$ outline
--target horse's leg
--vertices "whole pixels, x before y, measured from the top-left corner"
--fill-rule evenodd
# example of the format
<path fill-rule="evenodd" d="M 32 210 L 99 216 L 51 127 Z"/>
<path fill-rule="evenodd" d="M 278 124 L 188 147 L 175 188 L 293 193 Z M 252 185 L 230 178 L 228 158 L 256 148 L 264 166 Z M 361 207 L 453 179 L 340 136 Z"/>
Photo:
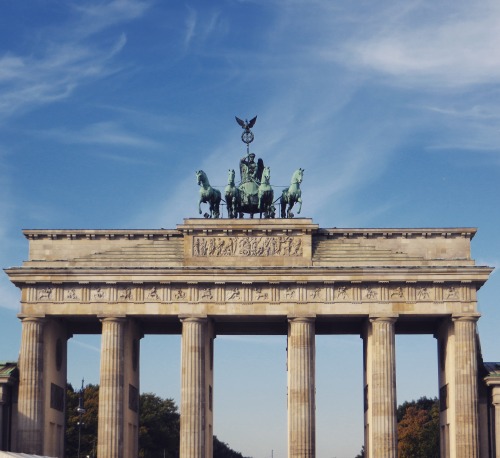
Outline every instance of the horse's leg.
<path fill-rule="evenodd" d="M 233 206 L 231 194 L 226 194 L 226 203 L 228 215 L 228 218 L 233 218 L 233 211 L 232 206 Z"/>
<path fill-rule="evenodd" d="M 199 202 L 199 214 L 202 214 L 201 205 L 202 201 L 202 197 L 200 197 Z"/>
<path fill-rule="evenodd" d="M 289 202 L 287 214 L 287 218 L 291 218 L 292 217 L 291 215 L 291 211 L 294 205 L 294 201 L 291 199 L 290 198 Z"/>
<path fill-rule="evenodd" d="M 302 201 L 300 197 L 297 200 L 297 201 L 299 204 L 299 208 L 297 212 L 297 214 L 300 214 L 301 211 Z"/>
<path fill-rule="evenodd" d="M 214 218 L 218 219 L 220 216 L 220 210 L 221 194 L 220 192 L 216 192 L 214 198 Z"/>

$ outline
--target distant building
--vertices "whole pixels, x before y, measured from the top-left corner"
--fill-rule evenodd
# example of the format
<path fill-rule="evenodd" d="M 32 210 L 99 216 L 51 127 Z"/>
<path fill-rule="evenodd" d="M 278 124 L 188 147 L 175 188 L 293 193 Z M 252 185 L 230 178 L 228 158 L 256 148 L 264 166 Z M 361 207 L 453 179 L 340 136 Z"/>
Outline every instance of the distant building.
<path fill-rule="evenodd" d="M 8 451 L 12 449 L 12 443 L 15 431 L 17 408 L 17 399 L 19 376 L 18 366 L 16 362 L 0 363 L 0 450 Z"/>
<path fill-rule="evenodd" d="M 483 415 L 480 426 L 482 431 L 484 431 L 484 436 L 488 438 L 489 444 L 490 456 L 495 457 L 500 457 L 500 362 L 485 362 L 482 364 L 484 371 L 482 374 L 484 382 L 478 386 L 483 387 L 486 392 L 486 399 L 484 413 L 482 408 L 483 402 L 480 402 L 480 411 Z M 488 428 L 482 428 L 487 424 Z"/>

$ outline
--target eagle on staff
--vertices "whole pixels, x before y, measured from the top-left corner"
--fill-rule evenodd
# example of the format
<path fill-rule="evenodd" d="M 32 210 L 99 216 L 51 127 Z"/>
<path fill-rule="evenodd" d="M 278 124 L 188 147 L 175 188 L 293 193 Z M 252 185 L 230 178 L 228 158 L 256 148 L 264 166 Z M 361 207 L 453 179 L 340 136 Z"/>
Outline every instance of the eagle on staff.
<path fill-rule="evenodd" d="M 249 121 L 245 119 L 245 121 L 235 116 L 235 118 L 237 122 L 244 130 L 244 131 L 241 136 L 241 140 L 247 145 L 247 155 L 249 155 L 249 144 L 254 140 L 254 136 L 250 129 L 254 126 L 257 118 L 257 116 L 256 116 Z"/>
<path fill-rule="evenodd" d="M 256 116 L 249 121 L 245 119 L 245 121 L 235 116 L 235 118 L 237 122 L 245 131 L 246 132 L 250 132 L 250 130 L 255 124 L 257 117 L 258 116 Z"/>

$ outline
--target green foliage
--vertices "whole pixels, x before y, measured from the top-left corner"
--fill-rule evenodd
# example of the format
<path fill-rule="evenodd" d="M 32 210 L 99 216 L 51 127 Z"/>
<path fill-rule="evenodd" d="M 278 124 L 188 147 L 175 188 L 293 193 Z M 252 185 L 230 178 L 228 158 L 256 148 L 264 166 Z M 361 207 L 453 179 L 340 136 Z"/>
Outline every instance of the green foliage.
<path fill-rule="evenodd" d="M 213 448 L 213 458 L 245 458 L 242 454 L 231 449 L 226 443 L 222 442 L 214 435 Z"/>
<path fill-rule="evenodd" d="M 176 405 L 172 399 L 163 399 L 151 393 L 145 393 L 140 396 L 139 443 L 139 457 L 144 458 L 164 457 L 169 458 L 179 457 L 179 430 L 180 426 L 179 415 Z"/>
<path fill-rule="evenodd" d="M 179 456 L 180 430 L 180 416 L 175 402 L 171 399 L 164 399 L 151 393 L 142 393 L 140 397 L 139 436 L 139 458 L 175 458 Z M 66 415 L 65 456 L 70 457 L 78 457 L 79 423 L 81 418 L 80 443 L 80 456 L 84 457 L 88 455 L 92 458 L 96 457 L 99 386 L 95 385 L 87 385 L 83 391 L 83 406 L 86 412 L 80 417 L 77 410 L 79 403 L 79 391 L 75 392 L 72 386 L 68 383 L 66 397 Z M 242 454 L 234 451 L 226 444 L 220 441 L 214 435 L 214 458 L 244 458 Z"/>
<path fill-rule="evenodd" d="M 96 385 L 88 385 L 84 388 L 83 397 L 83 404 L 86 412 L 80 417 L 77 411 L 79 404 L 80 391 L 75 392 L 71 384 L 68 384 L 66 394 L 66 420 L 65 455 L 69 457 L 74 457 L 78 456 L 79 429 L 80 418 L 81 419 L 80 442 L 80 456 L 96 457 L 97 435 L 97 423 L 99 387 Z"/>
<path fill-rule="evenodd" d="M 398 458 L 439 458 L 439 402 L 437 398 L 433 399 L 423 397 L 416 401 L 406 402 L 398 408 Z"/>
<path fill-rule="evenodd" d="M 365 458 L 365 448 L 363 444 L 361 451 L 360 452 L 355 458 Z"/>

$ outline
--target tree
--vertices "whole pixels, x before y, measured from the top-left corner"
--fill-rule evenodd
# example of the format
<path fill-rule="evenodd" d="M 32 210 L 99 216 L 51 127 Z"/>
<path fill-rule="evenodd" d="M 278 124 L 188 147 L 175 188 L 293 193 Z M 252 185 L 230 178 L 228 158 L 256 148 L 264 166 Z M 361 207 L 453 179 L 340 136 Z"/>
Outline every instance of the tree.
<path fill-rule="evenodd" d="M 180 431 L 180 416 L 175 402 L 171 399 L 164 399 L 152 393 L 142 393 L 140 397 L 139 432 L 139 458 L 175 458 L 179 456 Z M 72 386 L 68 383 L 66 397 L 66 415 L 65 456 L 74 457 L 78 456 L 79 431 L 80 433 L 80 456 L 88 456 L 92 458 L 96 457 L 99 385 L 87 385 L 83 390 L 83 405 L 85 412 L 80 416 L 78 412 L 80 392 L 74 390 Z M 214 458 L 244 458 L 242 454 L 234 451 L 225 443 L 219 440 L 214 435 Z"/>
<path fill-rule="evenodd" d="M 172 399 L 163 399 L 151 393 L 145 393 L 140 396 L 139 443 L 139 457 L 143 458 L 164 457 L 179 457 L 179 414 L 176 405 Z"/>
<path fill-rule="evenodd" d="M 365 448 L 363 444 L 361 451 L 360 452 L 355 458 L 365 458 Z"/>
<path fill-rule="evenodd" d="M 416 401 L 406 401 L 397 408 L 398 450 L 398 458 L 438 458 L 440 453 L 439 446 L 439 399 L 433 398 L 422 397 Z M 365 449 L 363 445 L 361 452 L 354 458 L 364 458 L 365 454 Z"/>
<path fill-rule="evenodd" d="M 439 458 L 439 402 L 437 398 L 431 399 L 424 397 L 416 401 L 406 402 L 398 408 L 398 458 Z"/>
<path fill-rule="evenodd" d="M 69 457 L 74 457 L 78 456 L 78 452 L 79 432 L 80 432 L 80 456 L 96 457 L 97 431 L 98 405 L 99 386 L 95 385 L 87 385 L 83 391 L 83 405 L 85 409 L 85 413 L 80 416 L 77 410 L 79 403 L 80 391 L 75 392 L 71 384 L 68 384 L 66 395 L 66 416 L 65 455 Z M 82 424 L 79 426 L 80 420 Z"/>
<path fill-rule="evenodd" d="M 233 450 L 225 443 L 221 441 L 214 435 L 213 448 L 213 458 L 245 458 L 242 454 Z"/>

